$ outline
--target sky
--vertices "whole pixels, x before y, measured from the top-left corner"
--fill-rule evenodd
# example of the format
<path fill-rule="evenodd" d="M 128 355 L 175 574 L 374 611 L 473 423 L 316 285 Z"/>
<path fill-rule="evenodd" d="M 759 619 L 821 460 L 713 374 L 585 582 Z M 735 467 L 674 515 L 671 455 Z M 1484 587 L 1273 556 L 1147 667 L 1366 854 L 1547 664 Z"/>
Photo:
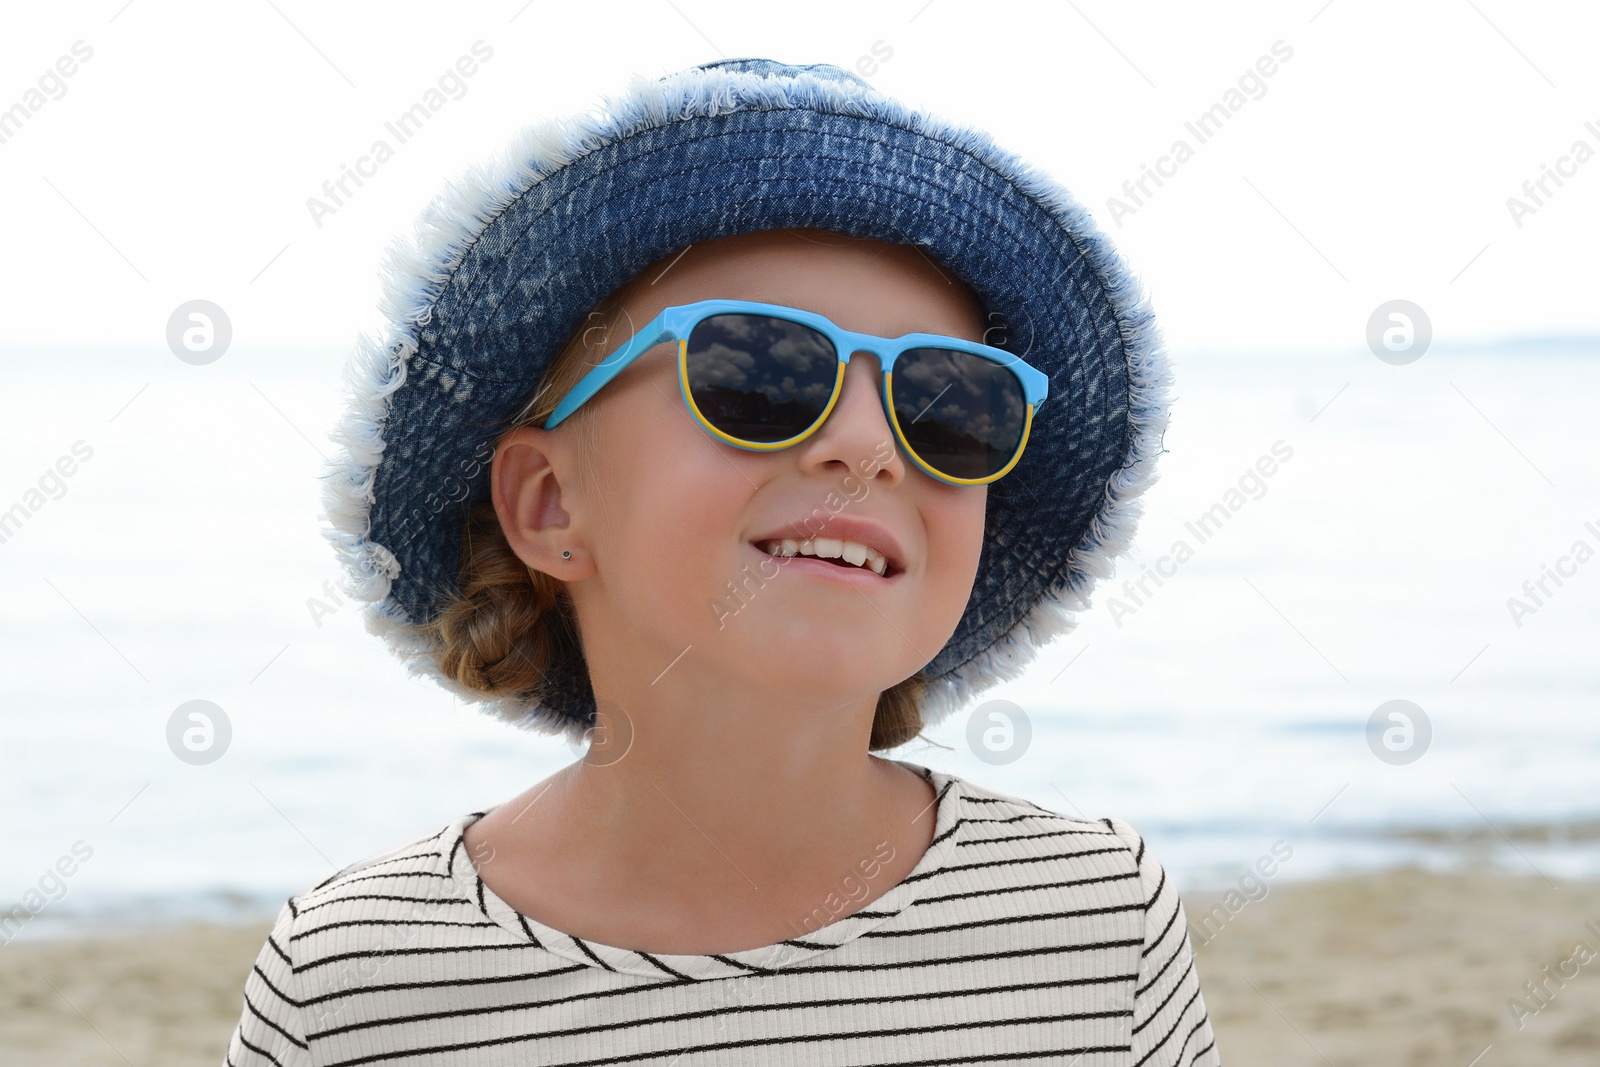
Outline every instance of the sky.
<path fill-rule="evenodd" d="M 654 76 L 721 57 L 754 56 L 846 66 L 911 105 L 988 130 L 999 143 L 1054 176 L 1096 215 L 1147 287 L 1169 345 L 1186 350 L 1360 349 L 1375 308 L 1399 299 L 1423 309 L 1437 345 L 1600 334 L 1594 250 L 1600 224 L 1600 77 L 1591 55 L 1600 20 L 1594 5 L 1470 0 L 1385 4 L 1345 0 L 1234 4 L 812 3 L 803 9 L 694 0 L 576 5 L 520 0 L 472 4 L 312 4 L 291 0 L 222 4 L 111 0 L 12 8 L 1 43 L 0 193 L 9 202 L 0 357 L 23 358 L 42 346 L 82 342 L 164 346 L 169 319 L 187 301 L 208 300 L 224 310 L 235 345 L 346 343 L 379 327 L 377 271 L 386 242 L 409 226 L 443 182 L 497 151 L 522 125 L 595 107 L 636 73 Z M 420 100 L 436 102 L 428 123 L 401 145 L 384 126 Z M 369 171 L 332 209 L 324 188 L 351 168 Z M 382 138 L 395 150 L 380 163 L 361 161 Z"/>

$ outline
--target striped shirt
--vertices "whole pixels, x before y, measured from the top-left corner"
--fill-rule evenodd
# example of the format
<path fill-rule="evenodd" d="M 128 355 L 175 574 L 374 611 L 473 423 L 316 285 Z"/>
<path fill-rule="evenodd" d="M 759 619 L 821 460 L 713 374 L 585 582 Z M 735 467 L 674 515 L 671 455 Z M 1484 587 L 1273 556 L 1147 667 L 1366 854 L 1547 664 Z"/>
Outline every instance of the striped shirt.
<path fill-rule="evenodd" d="M 1132 824 L 1118 819 L 1077 820 L 918 764 L 896 761 L 923 775 L 937 790 L 933 844 L 905 879 L 860 910 L 832 897 L 794 938 L 763 948 L 699 956 L 634 951 L 574 937 L 516 912 L 483 883 L 468 857 L 462 831 L 484 812 L 459 817 L 438 832 L 349 867 L 285 903 L 245 983 L 242 1015 L 225 1054 L 230 1067 L 493 1065 L 763 1067 L 915 1064 L 1216 1065 L 1219 1061 L 1179 894 Z"/>

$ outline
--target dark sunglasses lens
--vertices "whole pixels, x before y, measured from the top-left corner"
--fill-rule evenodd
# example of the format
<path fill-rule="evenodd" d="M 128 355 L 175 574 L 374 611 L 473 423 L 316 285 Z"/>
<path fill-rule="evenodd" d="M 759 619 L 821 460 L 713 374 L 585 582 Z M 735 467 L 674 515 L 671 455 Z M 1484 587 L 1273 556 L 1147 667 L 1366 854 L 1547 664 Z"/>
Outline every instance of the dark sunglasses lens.
<path fill-rule="evenodd" d="M 838 373 L 838 356 L 827 336 L 803 324 L 760 314 L 722 313 L 707 317 L 692 329 L 687 340 L 687 376 L 689 393 L 705 419 L 726 435 L 749 443 L 776 443 L 799 435 L 818 420 L 831 398 Z"/>
<path fill-rule="evenodd" d="M 1019 378 L 1005 366 L 975 354 L 952 349 L 917 348 L 902 353 L 894 367 L 891 388 L 896 418 L 910 445 L 925 464 L 951 477 L 970 479 L 990 477 L 1006 467 L 1021 446 L 1027 419 L 1025 395 Z"/>

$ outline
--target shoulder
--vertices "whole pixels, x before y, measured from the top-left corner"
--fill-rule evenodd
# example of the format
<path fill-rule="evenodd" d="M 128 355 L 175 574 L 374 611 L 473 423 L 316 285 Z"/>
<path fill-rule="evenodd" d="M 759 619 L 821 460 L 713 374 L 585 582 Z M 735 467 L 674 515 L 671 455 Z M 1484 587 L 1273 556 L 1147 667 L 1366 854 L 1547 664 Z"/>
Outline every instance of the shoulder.
<path fill-rule="evenodd" d="M 434 831 L 420 835 L 398 846 L 348 865 L 321 882 L 289 898 L 288 909 L 297 920 L 308 914 L 328 910 L 341 910 L 342 906 L 364 902 L 405 902 L 406 897 L 419 896 L 425 900 L 451 895 L 443 891 L 445 884 L 457 881 L 452 871 L 459 873 L 463 826 L 481 812 L 457 819 Z M 361 910 L 375 910 L 363 904 Z"/>
<path fill-rule="evenodd" d="M 282 906 L 245 984 L 243 1014 L 229 1045 L 229 1062 L 241 1065 L 272 1064 L 293 1067 L 309 1062 L 310 1042 L 323 1035 L 353 997 L 366 993 L 380 994 L 414 976 L 406 974 L 406 962 L 424 954 L 471 944 L 492 930 L 473 896 L 474 870 L 460 852 L 462 827 L 481 813 L 473 813 L 391 849 L 346 866 L 318 884 L 292 896 Z"/>
<path fill-rule="evenodd" d="M 1051 887 L 1064 901 L 1090 903 L 1130 914 L 1142 908 L 1148 898 L 1145 875 L 1150 857 L 1138 832 L 1126 821 L 1110 818 L 1090 818 L 1053 810 L 1027 798 L 951 775 L 956 791 L 956 820 L 951 832 L 958 838 L 952 870 L 965 879 L 1001 884 Z"/>
<path fill-rule="evenodd" d="M 1093 818 L 1054 811 L 1028 799 L 950 774 L 960 791 L 959 821 L 964 839 L 969 844 L 992 843 L 1004 847 L 1009 855 L 1017 856 L 1027 851 L 1039 859 L 1068 859 L 1098 880 L 1121 883 L 1128 902 L 1137 901 L 1142 907 L 1167 907 L 1167 896 L 1173 896 L 1166 872 L 1138 828 L 1126 819 L 1108 816 Z"/>
<path fill-rule="evenodd" d="M 283 951 L 283 960 L 308 995 L 333 982 L 348 980 L 348 974 L 421 951 L 423 946 L 472 942 L 494 926 L 483 913 L 475 869 L 465 854 L 462 828 L 482 813 L 472 813 L 386 851 L 348 865 L 320 883 L 288 898 L 276 937 Z"/>
<path fill-rule="evenodd" d="M 1116 818 L 1089 818 L 1064 814 L 1019 796 L 1003 792 L 992 787 L 951 775 L 959 785 L 961 794 L 960 813 L 962 821 L 997 833 L 1002 825 L 1028 829 L 1034 838 L 1045 837 L 1074 838 L 1079 841 L 1081 851 L 1128 854 L 1137 866 L 1144 851 L 1143 839 L 1130 823 Z"/>
<path fill-rule="evenodd" d="M 1149 1067 L 1186 1063 L 1215 1065 L 1218 1057 L 1197 974 L 1184 911 L 1176 886 L 1137 826 L 1125 818 L 1064 815 L 1021 797 L 949 774 L 959 790 L 961 844 L 977 846 L 955 867 L 965 878 L 994 880 L 994 888 L 1049 893 L 1056 904 L 1048 917 L 1062 922 L 1076 949 L 1109 953 L 1094 973 L 1124 975 L 1117 1002 L 1125 1011 L 1135 1058 Z M 1036 905 L 1028 917 L 1039 917 Z"/>

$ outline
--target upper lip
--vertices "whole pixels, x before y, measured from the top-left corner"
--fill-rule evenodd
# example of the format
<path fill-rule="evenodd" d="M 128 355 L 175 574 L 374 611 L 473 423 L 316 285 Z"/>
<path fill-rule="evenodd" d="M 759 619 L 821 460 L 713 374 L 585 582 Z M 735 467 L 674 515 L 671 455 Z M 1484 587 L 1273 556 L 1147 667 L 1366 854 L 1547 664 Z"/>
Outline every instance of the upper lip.
<path fill-rule="evenodd" d="M 898 573 L 905 570 L 904 553 L 898 540 L 887 528 L 873 521 L 839 515 L 831 517 L 818 526 L 813 517 L 792 523 L 781 529 L 758 536 L 752 540 L 758 547 L 765 542 L 786 539 L 800 540 L 828 537 L 852 541 L 874 549 L 886 558 L 890 573 Z"/>

